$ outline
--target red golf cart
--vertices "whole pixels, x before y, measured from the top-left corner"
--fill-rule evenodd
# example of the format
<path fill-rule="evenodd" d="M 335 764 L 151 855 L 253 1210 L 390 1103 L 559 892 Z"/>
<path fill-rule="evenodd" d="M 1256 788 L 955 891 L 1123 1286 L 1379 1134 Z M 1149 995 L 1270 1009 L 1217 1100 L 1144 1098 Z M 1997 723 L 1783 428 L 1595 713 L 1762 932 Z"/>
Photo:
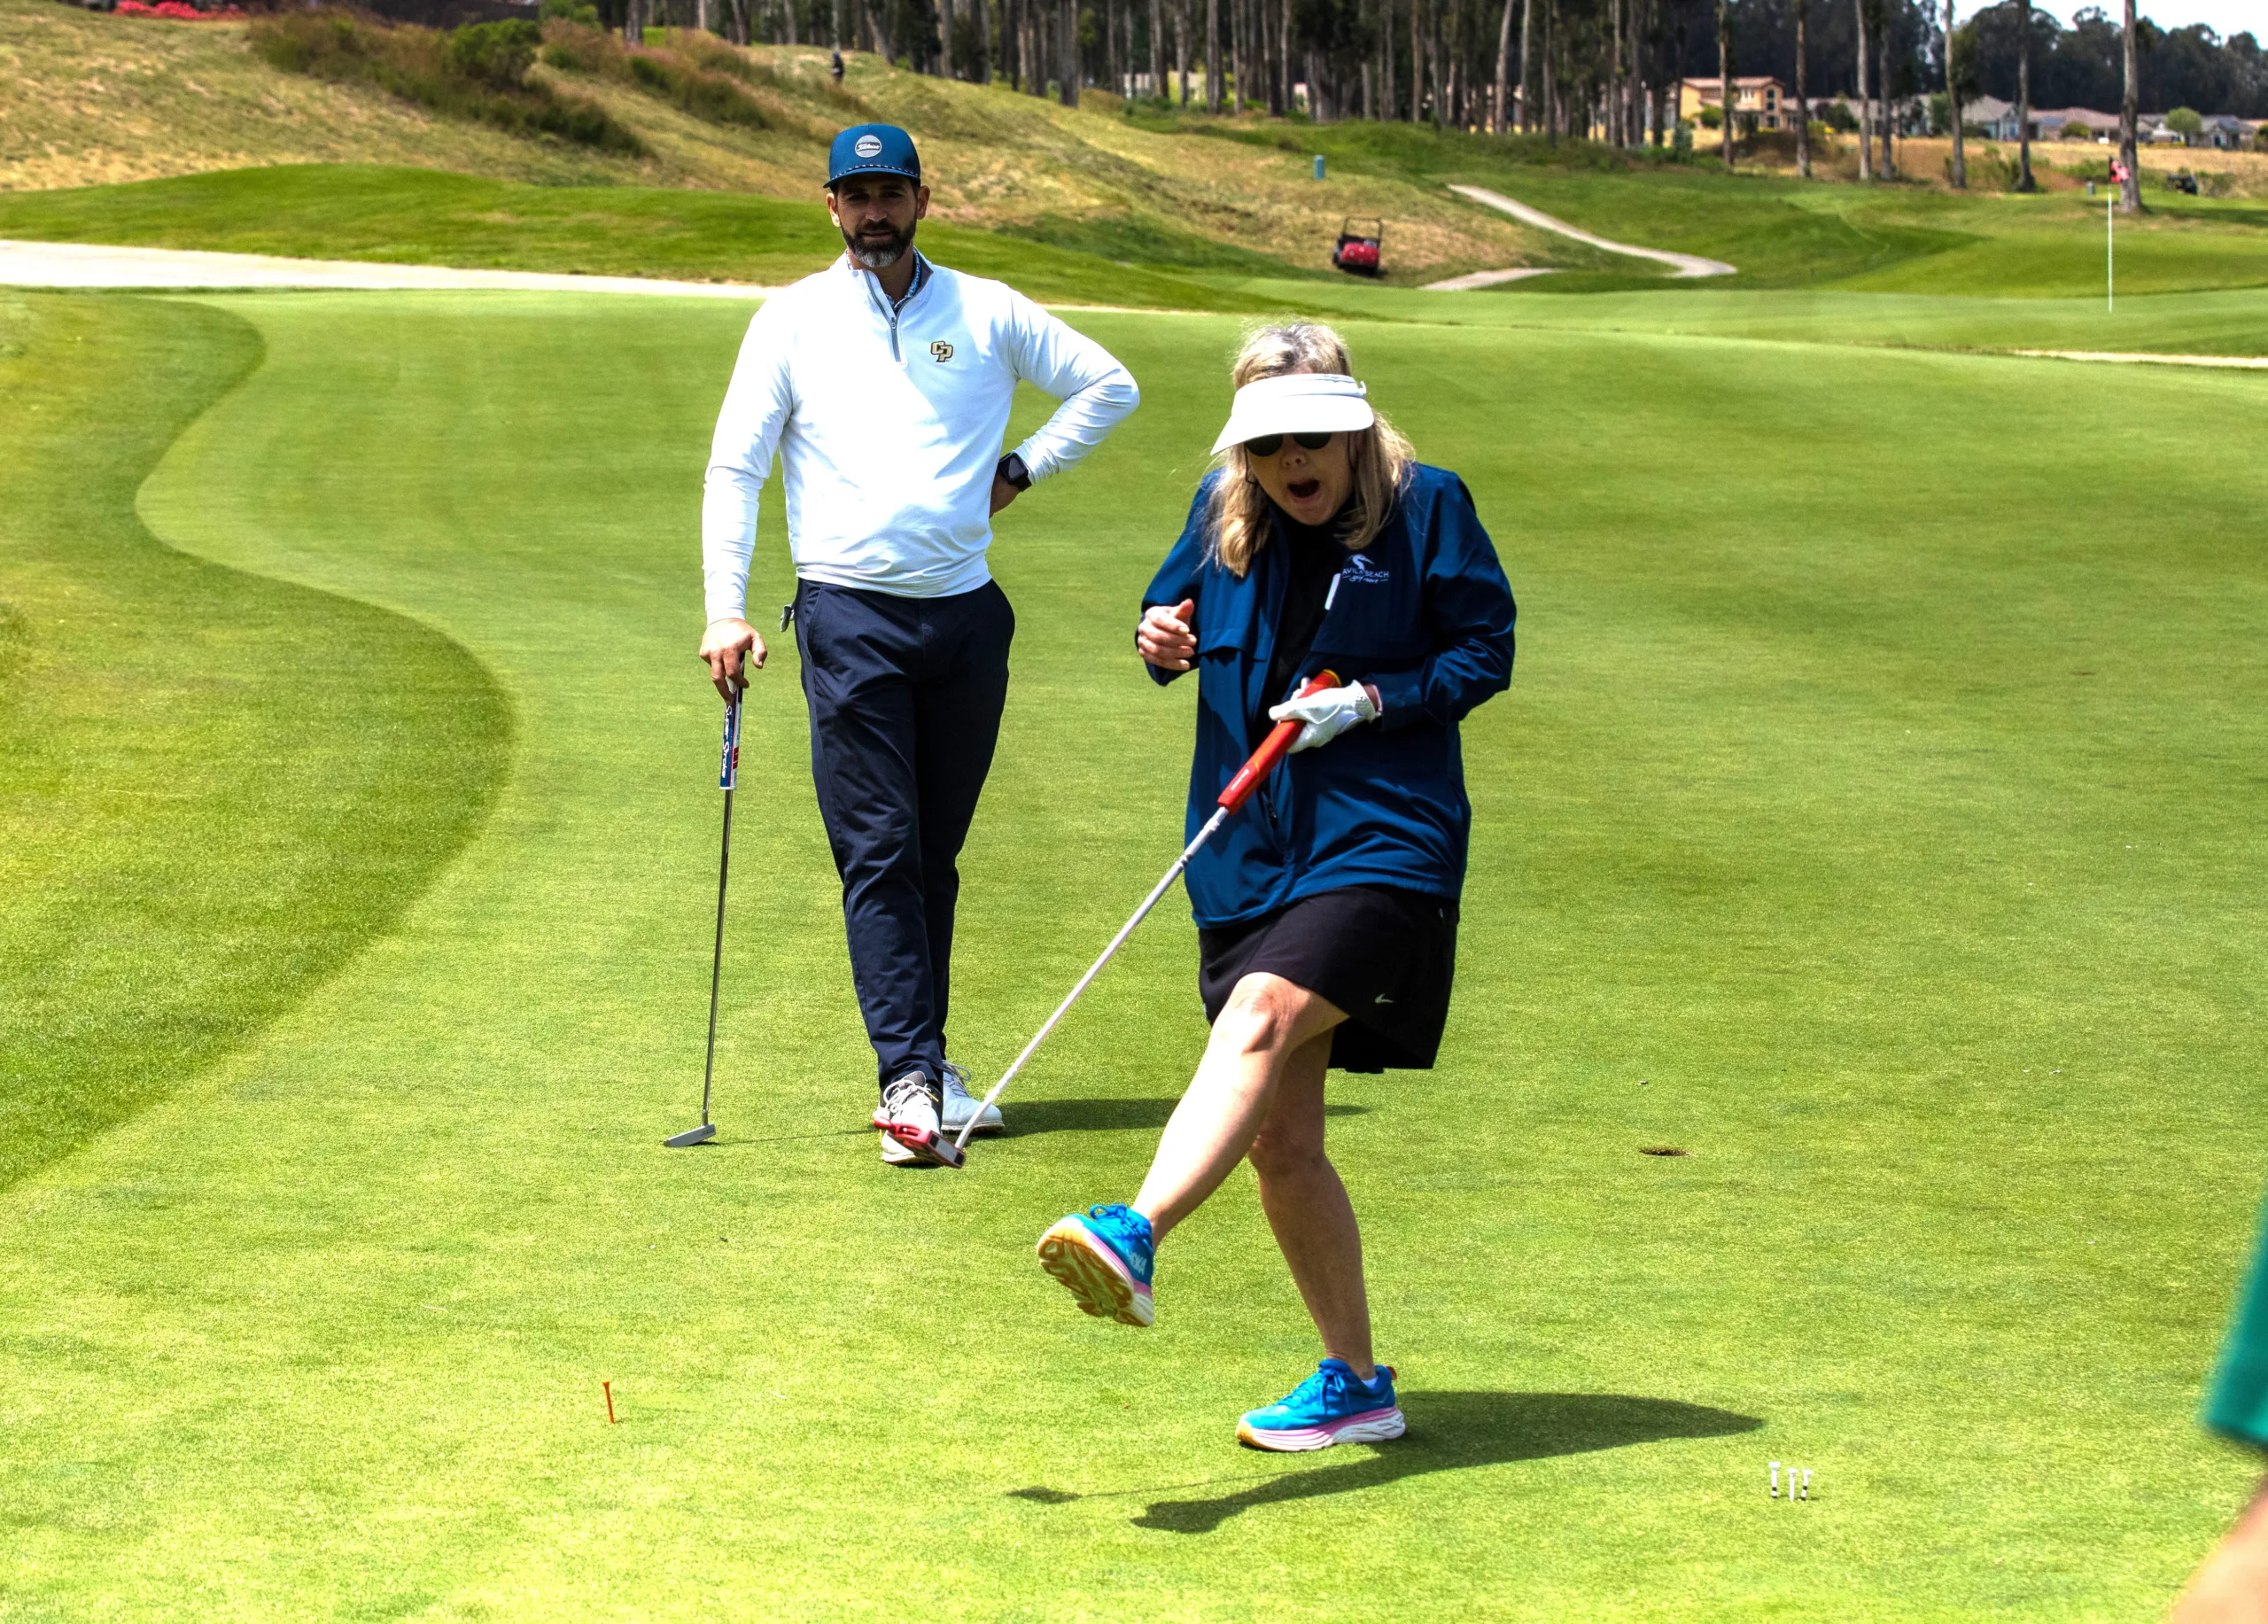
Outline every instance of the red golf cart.
<path fill-rule="evenodd" d="M 1331 257 L 1333 267 L 1349 274 L 1375 277 L 1382 275 L 1383 221 L 1379 219 L 1361 220 L 1350 218 L 1345 220 Z"/>

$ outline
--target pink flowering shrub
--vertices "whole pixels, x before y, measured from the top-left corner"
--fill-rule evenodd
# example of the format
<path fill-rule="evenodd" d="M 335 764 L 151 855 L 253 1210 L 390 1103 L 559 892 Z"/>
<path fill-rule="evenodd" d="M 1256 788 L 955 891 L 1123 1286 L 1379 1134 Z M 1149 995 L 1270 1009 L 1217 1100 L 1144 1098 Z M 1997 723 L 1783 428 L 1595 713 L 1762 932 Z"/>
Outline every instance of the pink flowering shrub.
<path fill-rule="evenodd" d="M 119 0 L 114 9 L 118 15 L 150 17 L 184 21 L 243 19 L 247 14 L 236 6 L 225 6 L 211 10 L 199 10 L 179 0 L 158 0 L 156 4 L 145 4 L 144 0 Z"/>

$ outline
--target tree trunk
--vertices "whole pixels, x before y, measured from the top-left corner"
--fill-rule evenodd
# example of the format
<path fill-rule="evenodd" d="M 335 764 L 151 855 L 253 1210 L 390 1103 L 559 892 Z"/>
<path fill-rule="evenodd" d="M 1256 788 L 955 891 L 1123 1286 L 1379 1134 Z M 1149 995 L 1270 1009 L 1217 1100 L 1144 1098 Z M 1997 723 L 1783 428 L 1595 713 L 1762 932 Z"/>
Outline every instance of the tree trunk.
<path fill-rule="evenodd" d="M 1162 0 L 1149 0 L 1149 58 L 1150 96 L 1163 101 L 1167 95 L 1167 77 L 1165 49 L 1166 30 Z"/>
<path fill-rule="evenodd" d="M 1060 70 L 1060 98 L 1063 105 L 1076 108 L 1079 104 L 1081 74 L 1078 41 L 1078 0 L 1060 0 L 1058 18 Z"/>
<path fill-rule="evenodd" d="M 938 75 L 949 80 L 955 77 L 952 39 L 953 25 L 952 0 L 936 0 L 939 33 Z"/>
<path fill-rule="evenodd" d="M 1276 8 L 1270 0 L 1254 0 L 1255 27 L 1259 42 L 1260 68 L 1270 116 L 1282 118 L 1287 107 L 1280 41 L 1276 24 Z"/>
<path fill-rule="evenodd" d="M 1205 0 L 1205 47 L 1206 105 L 1208 112 L 1217 114 L 1222 111 L 1221 82 L 1221 62 L 1218 19 L 1218 0 Z"/>
<path fill-rule="evenodd" d="M 1854 13 L 1857 25 L 1856 45 L 1856 92 L 1860 104 L 1860 140 L 1858 150 L 1860 179 L 1863 182 L 1872 180 L 1871 105 L 1868 99 L 1869 82 L 1868 33 L 1866 21 L 1864 0 L 1854 0 Z"/>
<path fill-rule="evenodd" d="M 1190 0 L 1174 0 L 1175 12 L 1173 26 L 1179 83 L 1179 105 L 1185 110 L 1190 101 L 1191 45 L 1187 15 Z"/>
<path fill-rule="evenodd" d="M 1426 43 L 1429 88 L 1432 98 L 1432 122 L 1437 133 L 1447 127 L 1449 110 L 1446 104 L 1446 86 L 1442 58 L 1442 33 L 1441 0 L 1433 0 L 1429 6 L 1430 24 Z"/>
<path fill-rule="evenodd" d="M 1410 0 L 1410 121 L 1416 125 L 1424 116 L 1425 97 L 1423 84 L 1424 55 L 1421 35 L 1421 19 L 1424 0 Z"/>
<path fill-rule="evenodd" d="M 1809 132 L 1807 75 L 1807 0 L 1794 0 L 1793 12 L 1795 48 L 1796 128 L 1798 165 L 1800 178 L 1811 179 L 1812 167 Z"/>
<path fill-rule="evenodd" d="M 1951 128 L 1951 181 L 1955 189 L 1966 190 L 1967 181 L 1961 86 L 1956 76 L 1953 61 L 1953 0 L 1946 0 L 1946 82 Z"/>
<path fill-rule="evenodd" d="M 1291 53 L 1291 0 L 1281 0 L 1281 4 L 1274 5 L 1270 25 L 1274 35 L 1277 76 L 1282 113 L 1287 116 L 1293 103 Z"/>
<path fill-rule="evenodd" d="M 1520 37 L 1518 100 L 1520 113 L 1519 126 L 1525 133 L 1533 133 L 1536 126 L 1536 99 L 1532 74 L 1532 41 L 1534 34 L 1535 16 L 1534 0 L 1522 0 L 1522 19 Z"/>
<path fill-rule="evenodd" d="M 2126 177 L 2120 183 L 2120 211 L 2133 214 L 2143 209 L 2140 192 L 2137 144 L 2139 68 L 2136 7 L 2135 0 L 2124 0 L 2123 27 L 2124 85 L 2122 97 L 2119 144 L 2119 159 Z"/>
<path fill-rule="evenodd" d="M 1511 64 L 1511 42 L 1513 12 L 1518 0 L 1505 0 L 1501 15 L 1495 75 L 1491 128 L 1495 133 L 1503 134 L 1510 128 L 1509 74 Z"/>
<path fill-rule="evenodd" d="M 1897 175 L 1893 145 L 1894 96 L 1889 30 L 1890 16 L 1887 5 L 1876 4 L 1876 45 L 1878 132 L 1881 151 L 1876 172 L 1883 179 L 1895 179 Z"/>
<path fill-rule="evenodd" d="M 1555 52 L 1558 0 L 1545 0 L 1544 24 L 1540 62 L 1540 87 L 1542 97 L 1542 113 L 1548 144 L 1557 147 L 1559 133 L 1559 87 Z"/>
<path fill-rule="evenodd" d="M 1607 22 L 1609 55 L 1605 99 L 1604 138 L 1610 146 L 1622 145 L 1622 121 L 1620 111 L 1623 95 L 1624 54 L 1627 0 L 1609 0 Z"/>
<path fill-rule="evenodd" d="M 2036 190 L 2031 159 L 2031 117 L 2030 74 L 2031 50 L 2031 10 L 2030 0 L 2017 0 L 2017 15 L 2020 33 L 2018 74 L 2019 167 L 2016 190 L 2027 193 Z"/>
<path fill-rule="evenodd" d="M 1247 55 L 1246 0 L 1231 0 L 1228 39 L 1230 52 L 1228 79 L 1228 108 L 1232 115 L 1240 113 L 1247 97 Z"/>
<path fill-rule="evenodd" d="M 1379 0 L 1379 117 L 1390 123 L 1402 115 L 1402 93 L 1394 80 L 1394 0 Z"/>
<path fill-rule="evenodd" d="M 1729 0 L 1719 0 L 1717 11 L 1717 38 L 1719 62 L 1723 163 L 1728 171 L 1735 167 L 1735 147 L 1736 93 L 1732 66 Z"/>

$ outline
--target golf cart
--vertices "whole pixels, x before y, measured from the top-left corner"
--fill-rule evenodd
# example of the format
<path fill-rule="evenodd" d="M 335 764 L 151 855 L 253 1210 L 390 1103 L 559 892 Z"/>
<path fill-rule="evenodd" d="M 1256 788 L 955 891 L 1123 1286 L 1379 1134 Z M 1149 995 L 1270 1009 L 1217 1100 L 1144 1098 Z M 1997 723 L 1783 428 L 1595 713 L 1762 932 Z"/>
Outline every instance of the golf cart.
<path fill-rule="evenodd" d="M 1331 255 L 1333 267 L 1349 274 L 1375 277 L 1383 274 L 1381 259 L 1383 224 L 1381 218 L 1361 221 L 1350 217 L 1343 221 L 1342 229 Z M 1358 229 L 1367 224 L 1368 230 Z"/>

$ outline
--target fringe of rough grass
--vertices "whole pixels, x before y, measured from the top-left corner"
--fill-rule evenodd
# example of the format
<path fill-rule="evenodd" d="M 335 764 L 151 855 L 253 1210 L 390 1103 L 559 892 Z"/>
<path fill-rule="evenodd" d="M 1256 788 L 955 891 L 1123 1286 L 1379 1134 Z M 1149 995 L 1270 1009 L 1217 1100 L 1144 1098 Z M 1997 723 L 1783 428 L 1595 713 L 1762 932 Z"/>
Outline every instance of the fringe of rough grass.
<path fill-rule="evenodd" d="M 327 8 L 321 12 L 281 12 L 253 19 L 248 33 L 254 51 L 277 69 L 332 82 L 370 84 L 444 115 L 471 120 L 520 136 L 548 136 L 600 150 L 642 156 L 645 144 L 599 106 L 528 77 L 543 35 L 533 22 L 516 20 L 469 25 L 447 33 L 412 25 L 399 25 L 350 9 Z"/>

